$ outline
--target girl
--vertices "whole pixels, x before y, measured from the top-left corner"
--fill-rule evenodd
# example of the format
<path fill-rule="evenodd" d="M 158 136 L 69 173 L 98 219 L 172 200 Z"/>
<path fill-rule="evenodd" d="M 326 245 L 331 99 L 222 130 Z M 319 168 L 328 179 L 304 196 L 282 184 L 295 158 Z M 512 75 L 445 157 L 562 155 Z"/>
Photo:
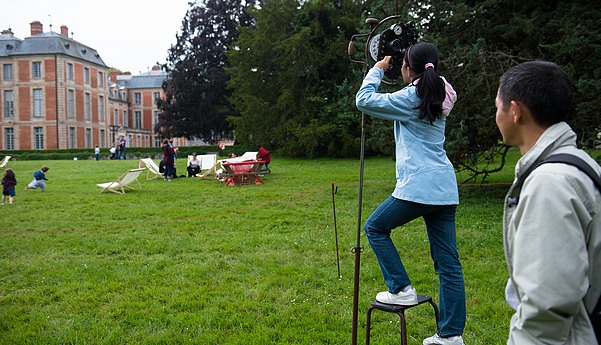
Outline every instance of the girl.
<path fill-rule="evenodd" d="M 1 182 L 3 186 L 2 196 L 1 201 L 1 205 L 4 205 L 6 196 L 8 196 L 9 200 L 9 204 L 12 205 L 13 201 L 13 197 L 16 195 L 15 188 L 17 181 L 13 170 L 8 167 L 5 172 L 4 176 Z"/>
<path fill-rule="evenodd" d="M 464 281 L 456 247 L 455 213 L 458 202 L 458 190 L 454 169 L 444 150 L 444 137 L 446 119 L 456 99 L 456 95 L 451 85 L 437 73 L 438 51 L 434 45 L 423 41 L 408 48 L 403 59 L 401 74 L 408 86 L 393 93 L 376 93 L 386 70 L 390 67 L 390 55 L 376 63 L 366 76 L 356 96 L 356 102 L 358 109 L 373 117 L 394 121 L 394 132 L 396 147 L 396 186 L 391 196 L 374 211 L 365 223 L 364 229 L 371 247 L 376 256 L 388 290 L 376 294 L 376 300 L 382 303 L 410 306 L 418 304 L 416 290 L 411 286 L 411 282 L 390 235 L 392 230 L 419 217 L 423 217 L 430 243 L 430 250 L 439 279 L 440 289 L 440 315 L 437 334 L 422 341 L 424 345 L 437 344 L 464 344 L 462 338 L 466 315 Z"/>

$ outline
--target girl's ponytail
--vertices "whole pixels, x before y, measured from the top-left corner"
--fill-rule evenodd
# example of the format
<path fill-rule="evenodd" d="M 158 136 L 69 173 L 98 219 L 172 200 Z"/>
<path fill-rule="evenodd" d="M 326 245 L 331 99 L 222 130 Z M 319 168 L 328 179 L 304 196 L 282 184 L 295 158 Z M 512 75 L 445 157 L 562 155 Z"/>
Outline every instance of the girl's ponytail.
<path fill-rule="evenodd" d="M 422 119 L 426 118 L 432 124 L 438 118 L 442 117 L 442 105 L 446 97 L 444 81 L 440 77 L 436 71 L 438 63 L 438 52 L 435 46 L 426 42 L 421 42 L 409 47 L 405 55 L 405 61 L 415 74 L 413 81 L 420 79 L 416 85 L 417 93 L 421 100 L 420 106 L 416 107 L 420 112 L 419 118 Z"/>

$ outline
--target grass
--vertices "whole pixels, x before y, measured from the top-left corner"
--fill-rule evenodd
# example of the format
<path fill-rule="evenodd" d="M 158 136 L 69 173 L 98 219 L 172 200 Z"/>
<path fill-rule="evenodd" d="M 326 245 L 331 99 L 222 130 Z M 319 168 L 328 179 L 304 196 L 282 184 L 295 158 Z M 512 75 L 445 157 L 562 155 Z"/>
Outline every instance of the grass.
<path fill-rule="evenodd" d="M 351 344 L 354 253 L 357 230 L 358 160 L 340 159 L 301 160 L 273 158 L 272 173 L 264 177 L 264 186 L 227 187 L 215 180 L 176 179 L 171 182 L 141 179 L 142 189 L 120 195 L 101 193 L 94 184 L 113 180 L 128 169 L 138 167 L 138 161 L 10 161 L 19 182 L 14 205 L 0 206 L 0 344 Z M 457 214 L 458 244 L 465 273 L 468 317 L 464 338 L 467 344 L 504 344 L 511 312 L 504 302 L 503 291 L 507 274 L 502 247 L 502 200 L 508 185 L 492 183 L 486 186 L 460 186 L 461 202 Z M 392 233 L 417 292 L 438 298 L 438 281 L 431 262 L 423 220 L 416 220 Z M 394 183 L 394 162 L 388 158 L 366 159 L 362 219 L 391 193 Z M 359 302 L 358 343 L 364 343 L 366 310 L 377 292 L 385 289 L 377 262 L 361 231 L 362 246 Z M 418 344 L 436 331 L 431 307 L 416 307 L 407 311 L 409 344 Z M 371 344 L 395 344 L 399 343 L 398 316 L 377 311 L 372 314 Z M 42 164 L 50 166 L 46 192 L 22 190 Z M 335 200 L 341 274 L 338 278 L 332 204 L 331 182 L 337 185 Z M 510 166 L 504 173 L 491 177 L 491 182 L 511 182 L 513 174 Z M 185 160 L 177 162 L 182 174 Z"/>

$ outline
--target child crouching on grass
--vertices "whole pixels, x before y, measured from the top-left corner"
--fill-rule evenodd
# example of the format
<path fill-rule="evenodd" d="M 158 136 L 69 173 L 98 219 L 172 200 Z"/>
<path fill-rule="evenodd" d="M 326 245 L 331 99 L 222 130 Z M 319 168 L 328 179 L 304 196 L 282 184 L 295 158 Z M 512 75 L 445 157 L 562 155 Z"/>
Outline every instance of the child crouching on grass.
<path fill-rule="evenodd" d="M 45 173 L 50 169 L 46 166 L 44 166 L 39 170 L 33 173 L 34 177 L 34 178 L 25 189 L 26 190 L 40 188 L 42 192 L 43 191 L 45 190 L 46 185 L 44 181 L 45 180 L 49 180 L 45 177 Z"/>
<path fill-rule="evenodd" d="M 1 182 L 3 187 L 2 192 L 1 204 L 0 205 L 4 205 L 6 196 L 8 196 L 10 206 L 13 202 L 13 197 L 16 195 L 15 188 L 17 181 L 13 170 L 9 168 L 8 170 L 7 168 Z"/>

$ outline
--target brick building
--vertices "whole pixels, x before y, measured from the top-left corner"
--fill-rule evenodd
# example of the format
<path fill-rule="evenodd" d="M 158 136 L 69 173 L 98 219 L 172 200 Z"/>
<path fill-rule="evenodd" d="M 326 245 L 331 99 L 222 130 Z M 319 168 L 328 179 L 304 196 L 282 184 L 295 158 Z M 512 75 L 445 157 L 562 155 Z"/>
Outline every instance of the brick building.
<path fill-rule="evenodd" d="M 153 129 L 158 114 L 155 99 L 164 95 L 161 86 L 166 74 L 157 68 L 138 76 L 109 74 L 109 68 L 104 62 L 97 51 L 69 37 L 67 27 L 62 25 L 59 32 L 44 32 L 41 22 L 33 21 L 31 25 L 31 36 L 24 39 L 17 38 L 10 29 L 0 33 L 0 132 L 0 150 L 91 148 L 98 144 L 101 148 L 109 147 L 121 136 L 126 137 L 129 147 L 142 147 L 157 146 L 160 141 L 156 136 Z M 185 145 L 181 139 L 179 145 Z"/>

